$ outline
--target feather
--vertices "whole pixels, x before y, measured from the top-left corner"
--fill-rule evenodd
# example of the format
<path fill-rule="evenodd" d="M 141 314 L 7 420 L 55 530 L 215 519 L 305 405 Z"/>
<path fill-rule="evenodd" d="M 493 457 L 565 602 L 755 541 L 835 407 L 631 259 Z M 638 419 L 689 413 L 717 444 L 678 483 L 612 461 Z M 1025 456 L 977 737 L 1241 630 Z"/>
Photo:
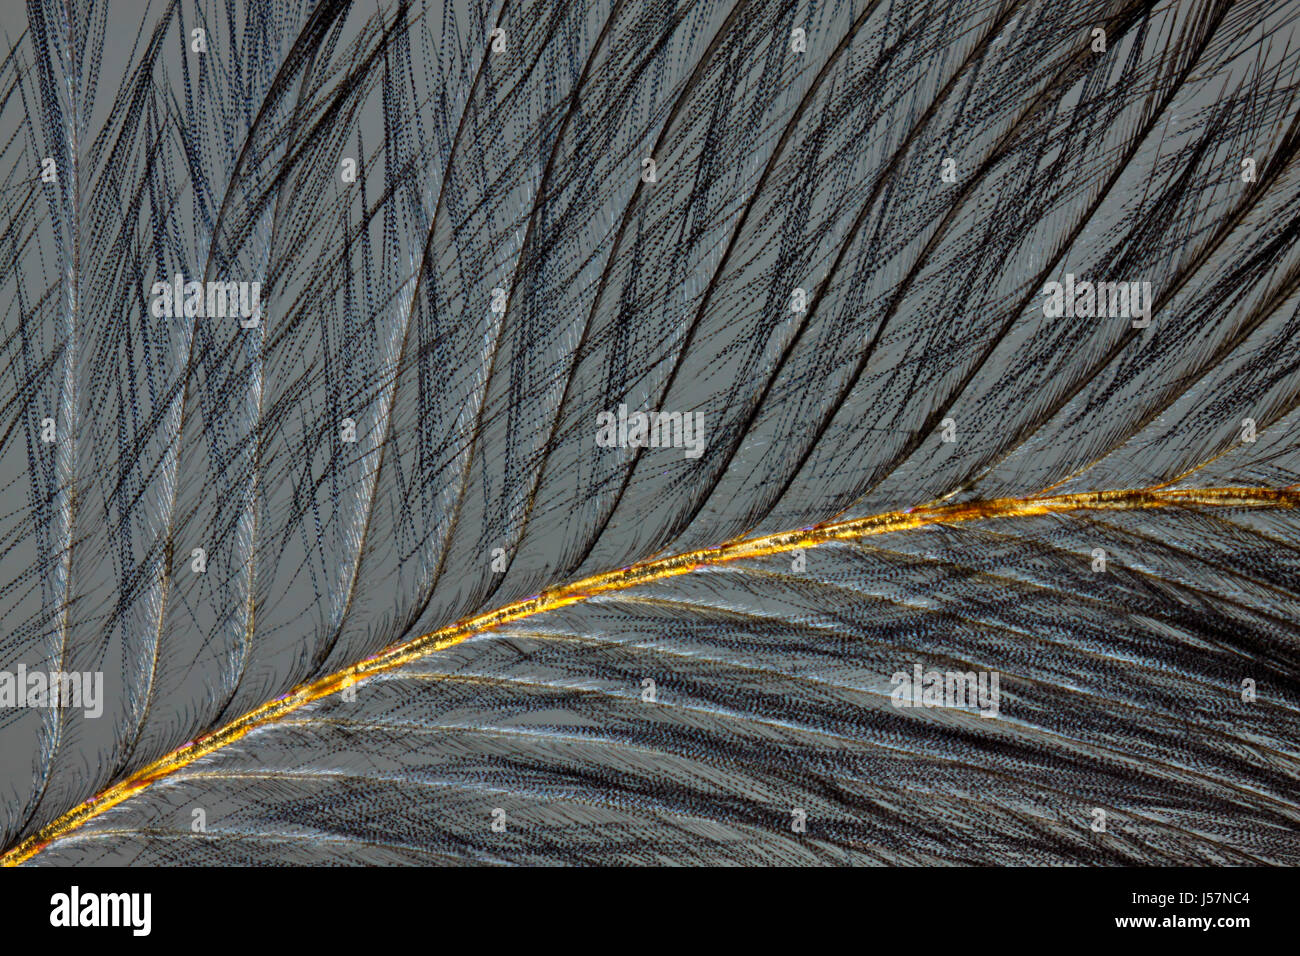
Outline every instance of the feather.
<path fill-rule="evenodd" d="M 4 159 L 0 429 L 0 670 L 102 674 L 104 708 L 1 706 L 0 831 L 11 862 L 1295 863 L 1297 658 L 1295 485 L 1300 311 L 1297 9 L 1279 0 L 969 0 L 899 5 L 872 0 L 628 0 L 229 4 L 149 2 L 138 23 L 99 0 L 38 0 L 0 13 L 0 154 Z M 898 705 L 890 683 L 915 668 L 999 678 L 998 711 Z M 255 304 L 235 315 L 186 308 L 188 282 L 206 304 L 232 282 Z"/>

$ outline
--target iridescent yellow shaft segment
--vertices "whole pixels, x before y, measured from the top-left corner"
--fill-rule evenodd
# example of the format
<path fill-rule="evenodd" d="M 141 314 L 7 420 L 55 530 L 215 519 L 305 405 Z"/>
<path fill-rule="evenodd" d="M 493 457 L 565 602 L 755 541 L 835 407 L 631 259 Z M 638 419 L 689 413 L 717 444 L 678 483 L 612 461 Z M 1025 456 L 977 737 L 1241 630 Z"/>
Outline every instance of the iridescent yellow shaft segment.
<path fill-rule="evenodd" d="M 459 644 L 477 633 L 602 594 L 684 574 L 703 566 L 713 565 L 938 524 L 1088 511 L 1157 509 L 1177 507 L 1292 508 L 1300 504 L 1300 490 L 1244 487 L 1178 490 L 1143 489 L 1106 491 L 1028 498 L 1011 498 L 916 508 L 747 539 L 641 563 L 560 586 L 489 612 L 476 615 L 394 646 L 367 660 L 299 687 L 168 754 L 63 815 L 0 856 L 0 864 L 11 866 L 27 861 L 53 841 L 183 767 L 300 708 L 367 677 L 393 669 L 422 656 Z"/>

